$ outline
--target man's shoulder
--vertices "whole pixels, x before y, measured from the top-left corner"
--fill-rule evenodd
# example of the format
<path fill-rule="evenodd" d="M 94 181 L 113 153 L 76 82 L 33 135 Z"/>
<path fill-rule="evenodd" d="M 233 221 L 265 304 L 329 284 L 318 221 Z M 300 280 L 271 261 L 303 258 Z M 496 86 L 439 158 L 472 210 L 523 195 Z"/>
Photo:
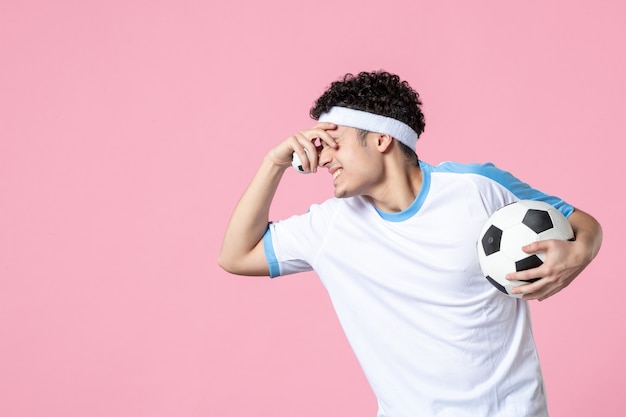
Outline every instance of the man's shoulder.
<path fill-rule="evenodd" d="M 425 170 L 428 170 L 433 173 L 445 173 L 468 174 L 477 174 L 486 176 L 495 175 L 503 171 L 491 162 L 473 162 L 465 163 L 450 161 L 442 162 L 436 165 L 433 165 L 426 162 L 420 161 L 420 167 Z"/>
<path fill-rule="evenodd" d="M 468 180 L 474 183 L 479 183 L 490 184 L 497 183 L 506 187 L 521 181 L 509 172 L 500 168 L 491 162 L 473 163 L 463 163 L 447 161 L 436 165 L 430 165 L 426 163 L 422 163 L 422 169 L 430 171 L 431 176 L 440 178 L 444 177 L 449 179 L 453 178 L 457 180 L 462 179 L 466 181 Z"/>

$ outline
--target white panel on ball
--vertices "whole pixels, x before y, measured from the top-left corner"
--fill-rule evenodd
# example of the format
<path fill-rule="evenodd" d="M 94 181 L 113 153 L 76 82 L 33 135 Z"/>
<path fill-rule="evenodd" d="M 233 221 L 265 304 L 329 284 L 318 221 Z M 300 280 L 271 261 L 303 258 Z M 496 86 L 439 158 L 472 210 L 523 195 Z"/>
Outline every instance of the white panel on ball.
<path fill-rule="evenodd" d="M 509 273 L 532 268 L 539 266 L 545 259 L 545 253 L 528 254 L 522 251 L 522 246 L 538 241 L 551 239 L 570 240 L 575 236 L 568 221 L 557 209 L 545 202 L 528 200 L 521 200 L 503 207 L 493 213 L 482 229 L 477 244 L 479 260 L 483 272 L 489 281 L 502 292 L 511 296 L 522 297 L 511 294 L 511 289 L 528 282 L 506 280 L 505 276 Z"/>

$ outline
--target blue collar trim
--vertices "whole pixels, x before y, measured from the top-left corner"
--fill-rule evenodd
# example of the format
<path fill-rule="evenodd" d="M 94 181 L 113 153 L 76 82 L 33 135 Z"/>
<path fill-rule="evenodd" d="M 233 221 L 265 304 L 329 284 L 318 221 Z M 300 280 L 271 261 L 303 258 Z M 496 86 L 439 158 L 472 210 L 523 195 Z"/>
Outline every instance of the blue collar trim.
<path fill-rule="evenodd" d="M 422 173 L 422 184 L 419 192 L 412 204 L 406 209 L 400 212 L 394 213 L 384 212 L 374 205 L 374 207 L 380 216 L 387 221 L 396 222 L 404 221 L 414 216 L 419 211 L 423 204 L 429 191 L 431 182 L 431 166 L 421 161 L 419 163 Z"/>

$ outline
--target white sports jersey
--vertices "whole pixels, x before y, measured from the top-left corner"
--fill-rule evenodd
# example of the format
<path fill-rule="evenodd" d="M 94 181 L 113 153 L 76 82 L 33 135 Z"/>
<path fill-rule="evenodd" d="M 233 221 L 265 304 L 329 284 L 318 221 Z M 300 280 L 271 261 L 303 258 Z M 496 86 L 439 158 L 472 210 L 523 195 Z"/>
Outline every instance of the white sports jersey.
<path fill-rule="evenodd" d="M 479 267 L 476 245 L 481 228 L 494 210 L 520 199 L 546 200 L 568 217 L 574 208 L 558 198 L 541 193 L 492 165 L 445 163 L 434 167 L 422 162 L 423 182 L 419 195 L 406 211 L 391 214 L 380 211 L 365 197 L 335 198 L 311 207 L 308 213 L 270 224 L 263 241 L 272 277 L 314 269 L 326 287 L 341 324 L 378 400 L 380 417 L 468 416 L 547 417 L 544 387 L 531 329 L 527 302 L 502 294 L 486 280 Z"/>

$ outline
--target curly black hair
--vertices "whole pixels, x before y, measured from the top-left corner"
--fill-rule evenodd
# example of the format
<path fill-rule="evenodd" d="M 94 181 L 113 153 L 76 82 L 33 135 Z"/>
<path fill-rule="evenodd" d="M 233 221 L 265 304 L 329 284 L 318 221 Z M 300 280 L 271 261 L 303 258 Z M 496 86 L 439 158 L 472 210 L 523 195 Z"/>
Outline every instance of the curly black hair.
<path fill-rule="evenodd" d="M 424 131 L 425 119 L 420 107 L 422 103 L 417 92 L 406 81 L 402 81 L 399 76 L 385 71 L 376 71 L 372 72 L 362 72 L 357 75 L 347 74 L 340 80 L 332 83 L 328 88 L 316 101 L 310 111 L 310 116 L 317 121 L 321 114 L 328 112 L 334 105 L 372 113 L 393 118 L 403 122 L 408 125 L 419 135 Z"/>

